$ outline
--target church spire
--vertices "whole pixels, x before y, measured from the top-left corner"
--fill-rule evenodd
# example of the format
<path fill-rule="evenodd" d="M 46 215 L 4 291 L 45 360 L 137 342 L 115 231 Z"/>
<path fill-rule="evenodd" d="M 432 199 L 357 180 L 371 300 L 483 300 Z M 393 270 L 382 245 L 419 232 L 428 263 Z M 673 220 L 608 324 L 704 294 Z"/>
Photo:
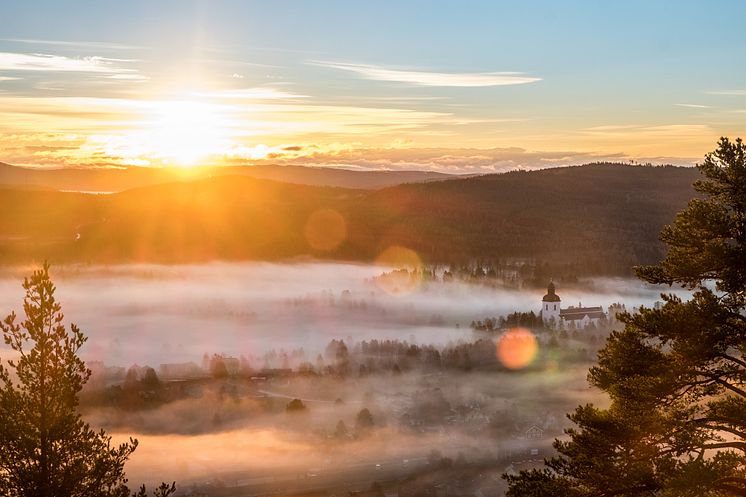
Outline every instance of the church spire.
<path fill-rule="evenodd" d="M 554 284 L 551 279 L 547 288 L 547 294 L 543 297 L 542 302 L 558 302 L 562 299 L 556 294 L 556 289 Z"/>

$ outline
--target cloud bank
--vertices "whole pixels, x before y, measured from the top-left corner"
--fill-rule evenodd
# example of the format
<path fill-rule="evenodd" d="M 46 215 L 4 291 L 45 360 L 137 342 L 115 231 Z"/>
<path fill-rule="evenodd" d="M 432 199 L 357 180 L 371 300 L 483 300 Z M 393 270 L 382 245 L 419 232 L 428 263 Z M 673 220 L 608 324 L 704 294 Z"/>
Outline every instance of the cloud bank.
<path fill-rule="evenodd" d="M 35 53 L 33 54 L 0 52 L 0 70 L 5 71 L 52 71 L 118 74 L 135 73 L 134 69 L 122 67 L 121 63 L 133 62 L 129 60 L 108 58 L 97 56 L 73 58 L 57 55 Z"/>
<path fill-rule="evenodd" d="M 430 72 L 387 68 L 382 66 L 325 61 L 311 61 L 310 64 L 354 73 L 366 79 L 380 81 L 399 82 L 419 86 L 444 87 L 487 87 L 526 84 L 541 81 L 539 77 L 531 77 L 519 72 L 454 73 Z"/>

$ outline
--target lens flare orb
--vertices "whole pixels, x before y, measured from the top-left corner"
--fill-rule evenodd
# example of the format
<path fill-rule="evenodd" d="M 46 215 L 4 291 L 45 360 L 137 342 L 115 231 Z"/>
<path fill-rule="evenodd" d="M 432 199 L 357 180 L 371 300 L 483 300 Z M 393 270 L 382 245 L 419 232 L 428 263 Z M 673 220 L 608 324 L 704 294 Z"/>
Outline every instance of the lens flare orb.
<path fill-rule="evenodd" d="M 415 292 L 420 286 L 422 278 L 422 262 L 418 254 L 413 250 L 406 247 L 393 245 L 386 248 L 376 259 L 376 264 L 393 270 L 380 276 L 376 280 L 377 286 L 390 295 L 403 295 Z"/>
<path fill-rule="evenodd" d="M 314 211 L 309 217 L 304 228 L 304 234 L 310 246 L 314 249 L 322 251 L 329 251 L 335 249 L 345 240 L 347 233 L 347 226 L 344 217 L 334 209 L 324 208 Z"/>
<path fill-rule="evenodd" d="M 532 363 L 538 352 L 538 341 L 532 332 L 525 328 L 513 328 L 504 333 L 499 339 L 497 343 L 497 356 L 502 365 L 510 369 L 521 369 L 526 367 Z"/>

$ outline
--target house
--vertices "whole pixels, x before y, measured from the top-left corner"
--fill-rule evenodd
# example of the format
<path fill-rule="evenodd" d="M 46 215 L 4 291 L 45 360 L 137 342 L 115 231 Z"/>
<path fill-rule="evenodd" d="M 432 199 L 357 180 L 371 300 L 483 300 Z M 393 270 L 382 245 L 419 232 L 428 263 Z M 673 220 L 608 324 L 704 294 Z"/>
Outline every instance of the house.
<path fill-rule="evenodd" d="M 187 362 L 183 363 L 170 363 L 160 364 L 159 370 L 161 378 L 167 379 L 180 378 L 195 378 L 203 376 L 203 372 L 197 364 L 193 362 Z"/>
<path fill-rule="evenodd" d="M 536 425 L 531 425 L 525 432 L 524 436 L 526 440 L 539 440 L 544 438 L 544 430 L 540 427 Z"/>
<path fill-rule="evenodd" d="M 223 362 L 229 375 L 233 375 L 237 374 L 241 368 L 241 363 L 239 358 L 231 357 L 223 357 Z"/>

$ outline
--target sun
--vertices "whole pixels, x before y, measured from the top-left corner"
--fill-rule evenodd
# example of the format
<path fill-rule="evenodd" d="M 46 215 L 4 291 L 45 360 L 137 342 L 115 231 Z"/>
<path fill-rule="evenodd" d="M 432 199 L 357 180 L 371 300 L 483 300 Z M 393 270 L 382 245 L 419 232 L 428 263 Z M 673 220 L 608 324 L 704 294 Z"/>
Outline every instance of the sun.
<path fill-rule="evenodd" d="M 152 156 L 157 158 L 165 165 L 184 167 L 191 167 L 202 164 L 209 159 L 223 155 L 232 147 L 230 124 L 226 109 L 222 106 L 211 102 L 192 100 L 153 101 L 146 115 L 143 127 L 138 133 L 142 148 Z"/>

